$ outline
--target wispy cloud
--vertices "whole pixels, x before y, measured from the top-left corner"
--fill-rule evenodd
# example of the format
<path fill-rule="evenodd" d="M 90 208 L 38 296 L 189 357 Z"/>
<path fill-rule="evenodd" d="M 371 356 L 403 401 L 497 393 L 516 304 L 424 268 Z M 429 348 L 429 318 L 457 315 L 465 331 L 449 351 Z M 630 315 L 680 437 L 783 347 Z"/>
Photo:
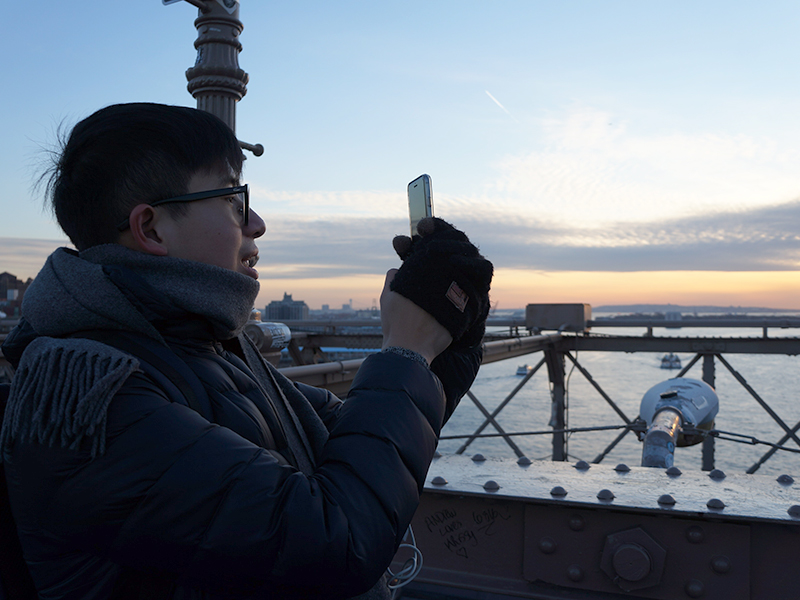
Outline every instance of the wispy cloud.
<path fill-rule="evenodd" d="M 779 205 L 743 211 L 728 211 L 689 217 L 635 222 L 618 222 L 599 227 L 570 227 L 550 222 L 505 215 L 456 215 L 448 218 L 465 230 L 498 267 L 546 271 L 658 271 L 663 270 L 776 271 L 800 269 L 800 200 Z M 282 221 L 277 232 L 261 243 L 265 274 L 270 272 L 269 264 L 285 265 L 275 277 L 329 277 L 336 273 L 379 273 L 399 262 L 391 249 L 391 237 L 398 232 L 394 219 L 360 219 Z"/>
<path fill-rule="evenodd" d="M 542 122 L 541 147 L 533 151 L 507 156 L 495 163 L 496 179 L 486 187 L 486 194 L 500 199 L 504 210 L 584 227 L 623 220 L 634 222 L 673 218 L 747 207 L 765 206 L 792 200 L 800 194 L 800 154 L 795 145 L 788 146 L 771 139 L 707 132 L 688 133 L 642 131 L 613 114 L 592 108 L 578 107 Z"/>
<path fill-rule="evenodd" d="M 390 192 L 363 190 L 302 192 L 282 190 L 274 190 L 253 184 L 251 188 L 250 195 L 253 208 L 263 216 L 296 214 L 301 216 L 314 215 L 330 215 L 355 218 L 381 215 L 401 219 L 407 218 L 407 200 L 404 192 Z"/>
<path fill-rule="evenodd" d="M 447 218 L 463 229 L 497 267 L 544 273 L 551 271 L 620 272 L 643 271 L 795 271 L 800 269 L 800 199 L 788 203 L 740 211 L 724 211 L 691 217 L 632 222 L 619 221 L 600 227 L 572 227 L 527 217 L 487 214 L 480 217 L 464 214 Z M 344 276 L 381 274 L 400 263 L 391 246 L 392 236 L 404 233 L 405 220 L 393 218 L 369 217 L 316 218 L 293 215 L 272 215 L 268 232 L 258 243 L 262 259 L 258 267 L 262 277 L 272 279 L 325 279 Z M 15 238 L 0 238 L 0 272 L 8 271 L 22 278 L 35 276 L 50 252 L 58 246 L 67 245 L 63 240 L 34 240 Z"/>
<path fill-rule="evenodd" d="M 537 227 L 536 223 L 484 221 L 479 229 L 483 249 L 490 257 L 508 267 L 523 269 L 588 271 L 658 271 L 665 270 L 776 271 L 800 269 L 800 201 L 794 201 L 786 204 L 743 211 L 732 211 L 668 220 L 614 223 L 601 228 L 559 227 L 555 226 Z"/>
<path fill-rule="evenodd" d="M 395 235 L 404 233 L 405 222 L 397 219 L 381 218 L 298 218 L 294 215 L 284 216 L 275 215 L 266 236 L 258 241 L 261 257 L 258 272 L 271 278 L 325 278 L 346 275 L 382 273 L 400 263 L 392 247 L 392 240 Z"/>

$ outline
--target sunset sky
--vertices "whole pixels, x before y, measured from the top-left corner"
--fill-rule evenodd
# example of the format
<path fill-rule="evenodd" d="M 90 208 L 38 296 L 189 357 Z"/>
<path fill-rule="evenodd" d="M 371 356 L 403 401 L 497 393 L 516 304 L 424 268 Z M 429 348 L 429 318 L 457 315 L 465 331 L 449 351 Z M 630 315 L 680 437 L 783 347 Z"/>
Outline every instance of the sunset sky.
<path fill-rule="evenodd" d="M 267 147 L 264 156 L 246 160 L 252 207 L 266 219 L 268 232 L 260 242 L 260 307 L 287 292 L 316 308 L 353 301 L 355 308 L 367 308 L 379 297 L 384 271 L 399 264 L 391 249 L 391 237 L 407 231 L 406 183 L 425 172 L 433 177 L 435 213 L 465 230 L 497 267 L 492 299 L 505 309 L 536 302 L 716 304 L 800 309 L 800 35 L 800 4 L 793 2 L 505 1 L 305 1 L 243 0 L 240 66 L 251 75 L 247 94 L 238 107 L 238 138 Z M 100 107 L 119 102 L 146 101 L 195 106 L 186 89 L 185 70 L 193 65 L 196 9 L 185 2 L 164 7 L 159 0 L 78 1 L 4 2 L 4 35 L 0 37 L 4 90 L 0 97 L 0 269 L 24 278 L 35 276 L 50 251 L 67 243 L 32 186 L 59 127 L 68 128 Z"/>

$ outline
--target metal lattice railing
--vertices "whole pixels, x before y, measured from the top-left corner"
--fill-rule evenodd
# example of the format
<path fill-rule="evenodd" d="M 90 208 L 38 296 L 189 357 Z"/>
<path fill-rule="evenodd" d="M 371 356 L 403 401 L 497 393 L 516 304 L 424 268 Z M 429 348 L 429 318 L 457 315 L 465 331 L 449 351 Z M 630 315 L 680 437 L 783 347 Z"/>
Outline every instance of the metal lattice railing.
<path fill-rule="evenodd" d="M 599 463 L 611 452 L 628 433 L 634 432 L 641 437 L 646 429 L 646 425 L 640 418 L 631 419 L 620 407 L 569 350 L 570 342 L 580 338 L 559 336 L 559 341 L 564 343 L 540 350 L 544 355 L 491 413 L 471 391 L 467 395 L 485 418 L 473 433 L 464 435 L 444 435 L 441 440 L 465 440 L 455 453 L 462 455 L 475 440 L 483 438 L 499 438 L 504 440 L 518 458 L 524 457 L 524 453 L 513 439 L 523 436 L 548 435 L 553 436 L 553 460 L 567 460 L 566 436 L 571 434 L 613 430 L 620 430 L 620 434 L 600 452 L 592 462 Z M 766 441 L 747 433 L 737 433 L 713 429 L 709 430 L 685 429 L 687 433 L 703 438 L 703 470 L 714 469 L 714 440 L 722 440 L 753 445 L 767 445 L 769 449 L 746 473 L 753 473 L 780 450 L 800 454 L 800 421 L 791 427 L 778 414 L 725 358 L 721 353 L 697 352 L 676 377 L 684 377 L 702 358 L 703 364 L 703 380 L 714 388 L 715 380 L 715 362 L 722 364 L 733 377 L 785 433 L 777 442 Z M 551 398 L 555 412 L 549 430 L 507 432 L 497 420 L 500 414 L 541 369 L 547 364 Z M 623 424 L 568 428 L 564 426 L 566 416 L 564 364 L 566 358 L 599 395 L 615 412 Z M 784 445 L 791 439 L 799 448 Z M 490 425 L 496 433 L 483 433 Z M 660 338 L 666 344 L 677 338 Z"/>

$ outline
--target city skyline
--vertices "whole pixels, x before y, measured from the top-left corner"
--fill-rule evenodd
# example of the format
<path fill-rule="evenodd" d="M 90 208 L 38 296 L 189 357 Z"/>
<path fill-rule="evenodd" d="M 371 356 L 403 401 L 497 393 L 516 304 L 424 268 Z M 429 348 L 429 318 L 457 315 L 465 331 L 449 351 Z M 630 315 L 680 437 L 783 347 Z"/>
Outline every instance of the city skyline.
<path fill-rule="evenodd" d="M 713 304 L 800 308 L 800 148 L 799 84 L 791 68 L 800 46 L 793 32 L 800 8 L 788 2 L 727 2 L 651 4 L 611 1 L 601 5 L 511 1 L 492 4 L 444 2 L 272 4 L 242 1 L 242 66 L 250 75 L 248 93 L 238 107 L 238 137 L 267 147 L 263 157 L 248 156 L 244 176 L 251 186 L 252 206 L 266 219 L 268 232 L 261 240 L 259 307 L 287 292 L 317 308 L 323 304 L 369 307 L 380 296 L 385 270 L 399 265 L 390 240 L 407 230 L 405 184 L 424 171 L 433 177 L 435 213 L 464 229 L 496 266 L 492 300 L 509 309 L 536 302 Z M 3 66 L 7 81 L 18 82 L 23 92 L 1 97 L 3 147 L 0 151 L 0 270 L 33 278 L 51 250 L 66 242 L 31 186 L 41 171 L 42 147 L 53 146 L 56 134 L 107 103 L 149 101 L 194 106 L 182 74 L 194 63 L 195 8 L 185 3 L 86 0 L 80 7 L 34 1 L 7 6 L 9 22 L 26 23 L 0 40 L 5 55 L 17 57 Z"/>

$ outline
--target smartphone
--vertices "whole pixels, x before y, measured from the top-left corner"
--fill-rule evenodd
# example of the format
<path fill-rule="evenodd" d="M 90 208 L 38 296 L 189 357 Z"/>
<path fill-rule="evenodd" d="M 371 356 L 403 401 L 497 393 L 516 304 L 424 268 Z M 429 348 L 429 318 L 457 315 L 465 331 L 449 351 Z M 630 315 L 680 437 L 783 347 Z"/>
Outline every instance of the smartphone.
<path fill-rule="evenodd" d="M 422 218 L 433 216 L 432 189 L 432 183 L 429 175 L 423 174 L 408 184 L 408 196 L 410 220 L 410 229 L 412 237 L 418 233 L 417 229 L 417 225 Z"/>

